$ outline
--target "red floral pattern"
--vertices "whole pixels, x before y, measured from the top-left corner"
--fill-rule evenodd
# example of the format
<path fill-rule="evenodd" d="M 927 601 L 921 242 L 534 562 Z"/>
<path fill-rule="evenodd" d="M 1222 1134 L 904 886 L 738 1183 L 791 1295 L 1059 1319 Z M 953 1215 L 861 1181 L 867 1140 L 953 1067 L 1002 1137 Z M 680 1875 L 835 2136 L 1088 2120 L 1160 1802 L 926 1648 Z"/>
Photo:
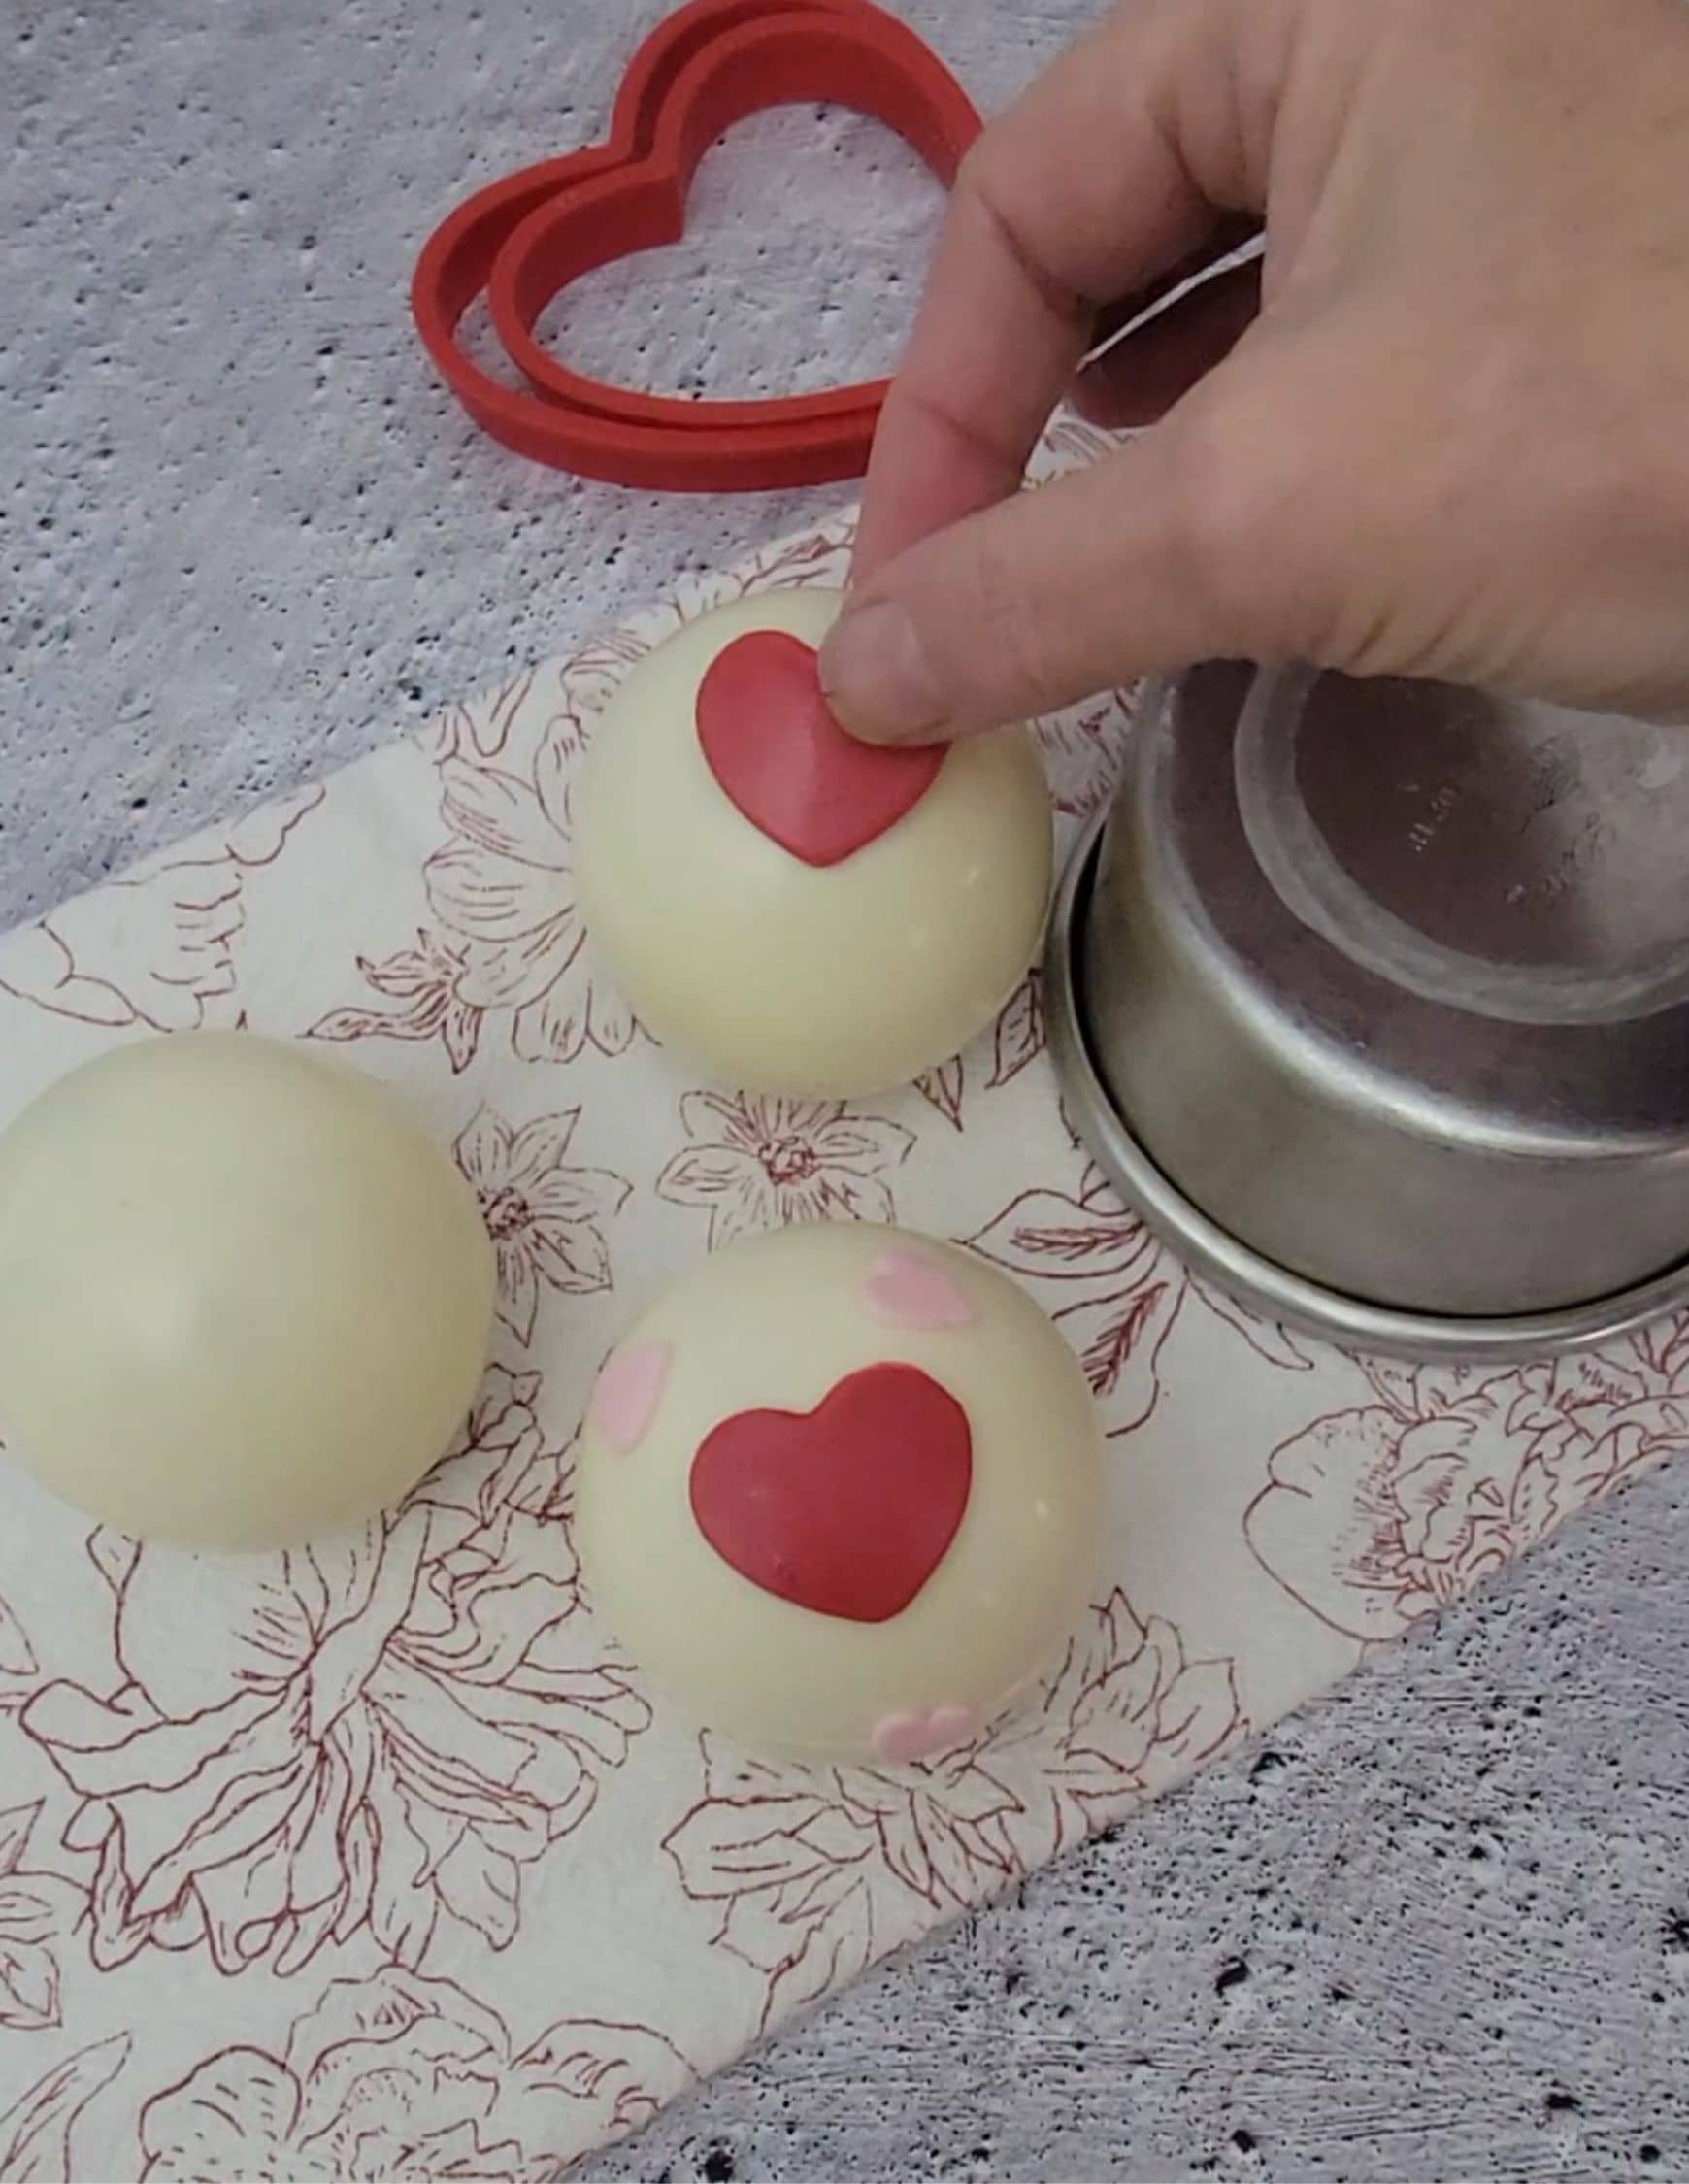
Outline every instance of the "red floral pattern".
<path fill-rule="evenodd" d="M 62 2179 L 98 2173 L 86 2161 L 72 2157 L 77 2127 L 84 2112 L 122 2070 L 133 2044 L 131 2035 L 119 2034 L 79 2050 L 36 2078 L 0 2115 L 0 2184 L 61 2184 Z"/>
<path fill-rule="evenodd" d="M 1689 1447 L 1689 1321 L 1680 1319 L 1647 1331 L 1606 1356 L 1539 1363 L 1487 1376 L 1448 1370 L 1369 1368 L 1374 1402 L 1319 1417 L 1272 1452 L 1268 1481 L 1244 1514 L 1244 1534 L 1257 1559 L 1305 1607 L 1334 1628 L 1364 1639 L 1396 1636 L 1419 1617 L 1456 1599 L 1548 1533 L 1561 1518 L 1650 1463 Z"/>
<path fill-rule="evenodd" d="M 916 1142 L 912 1131 L 887 1119 L 857 1114 L 842 1104 L 694 1091 L 681 1100 L 680 1116 L 688 1143 L 665 1167 L 657 1182 L 658 1195 L 674 1205 L 709 1214 L 709 1246 L 715 1250 L 738 1236 L 799 1223 L 832 1219 L 894 1220 L 896 1208 L 888 1177 L 908 1159 Z"/>
<path fill-rule="evenodd" d="M 99 1533 L 90 1548 L 111 1593 L 118 1684 L 103 1696 L 63 1680 L 47 1685 L 26 1707 L 21 1722 L 76 1796 L 64 1845 L 93 1861 L 90 1949 L 96 1965 L 118 1966 L 145 1948 L 206 1952 L 226 1974 L 264 1965 L 284 1974 L 366 1931 L 383 1954 L 411 1967 L 423 1961 L 438 1925 L 473 1930 L 495 1951 L 512 1941 L 519 1921 L 522 1872 L 582 1823 L 650 1712 L 581 1616 L 567 1525 L 567 1460 L 548 1444 L 536 1416 L 537 1377 L 493 1371 L 463 1443 L 400 1508 L 348 1539 L 272 1557 L 201 1563 L 184 1588 L 180 1558 Z"/>
<path fill-rule="evenodd" d="M 1095 1168 L 1087 1166 L 1076 1196 L 1044 1187 L 1022 1192 L 966 1242 L 978 1253 L 1029 1284 L 1043 1300 L 1079 1355 L 1095 1392 L 1105 1404 L 1111 1435 L 1125 1435 L 1143 1423 L 1161 1401 L 1161 1354 L 1190 1299 L 1243 1339 L 1264 1361 L 1287 1370 L 1308 1371 L 1312 1361 L 1297 1340 L 1199 1280 L 1118 1200 Z"/>
<path fill-rule="evenodd" d="M 414 944 L 380 961 L 360 956 L 357 961 L 358 974 L 381 1001 L 399 1005 L 392 1008 L 350 1006 L 329 1010 L 312 1029 L 312 1038 L 342 1042 L 380 1038 L 425 1042 L 441 1040 L 454 1075 L 467 1070 L 478 1054 L 485 1014 L 462 999 L 459 988 L 466 967 L 465 950 L 420 927 Z"/>
<path fill-rule="evenodd" d="M 754 1970 L 763 1991 L 758 2030 L 844 1981 L 923 1928 L 989 1899 L 1039 1863 L 1124 1813 L 1247 1732 L 1229 1661 L 1187 1662 L 1178 1632 L 1161 1619 L 1141 1620 L 1118 1590 L 1097 1608 L 1034 1704 L 1012 1715 L 965 1751 L 894 1774 L 868 1770 L 785 1770 L 745 1761 L 704 1736 L 704 1794 L 664 1840 L 685 1895 L 715 1909 L 716 1945 Z"/>
<path fill-rule="evenodd" d="M 319 785 L 248 817 L 221 839 L 190 852 L 153 861 L 11 936 L 0 968 L 0 991 L 78 1022 L 112 1030 L 137 1027 L 157 1032 L 192 1031 L 232 1021 L 239 946 L 248 922 L 246 896 L 250 876 L 277 863 L 301 822 L 321 806 L 326 792 Z"/>
<path fill-rule="evenodd" d="M 963 1105 L 966 1087 L 966 1071 L 964 1057 L 958 1056 L 924 1073 L 916 1079 L 915 1089 L 930 1106 L 958 1131 L 963 1127 Z"/>
<path fill-rule="evenodd" d="M 504 2019 L 453 1982 L 391 1968 L 365 1981 L 332 1983 L 315 2008 L 295 2021 L 281 2054 L 238 2044 L 210 2055 L 184 2080 L 149 2098 L 139 2122 L 144 2184 L 198 2184 L 206 2178 L 250 2177 L 380 2184 L 398 2178 L 458 2178 L 538 2184 L 583 2146 L 621 2136 L 686 2087 L 696 2074 L 671 2042 L 648 2027 L 583 2019 L 559 2019 L 516 2053 Z"/>
<path fill-rule="evenodd" d="M 36 1683 L 38 1667 L 35 1654 L 22 1625 L 4 1598 L 0 1595 L 0 1717 L 22 1704 Z"/>
<path fill-rule="evenodd" d="M 613 1287 L 606 1225 L 624 1207 L 633 1186 L 611 1173 L 564 1165 L 581 1115 L 580 1109 L 532 1120 L 518 1131 L 484 1109 L 457 1141 L 454 1154 L 477 1193 L 497 1258 L 500 1318 L 524 1346 L 533 1341 L 543 1288 L 573 1295 L 590 1295 Z"/>
<path fill-rule="evenodd" d="M 45 1801 L 0 1811 L 0 2029 L 35 2031 L 59 2025 L 59 1973 L 54 1945 L 66 1938 L 86 1906 L 83 1893 L 58 1874 L 26 1867 L 23 1862 Z"/>
<path fill-rule="evenodd" d="M 331 1009 L 313 1026 L 315 1037 L 339 1041 L 377 1038 L 443 1042 L 454 1071 L 466 1069 L 479 1050 L 489 1018 L 508 1022 L 511 1051 L 523 1061 L 569 1062 L 590 1049 L 613 1057 L 627 1052 L 639 1033 L 633 1017 L 613 993 L 593 983 L 583 955 L 584 934 L 574 901 L 569 774 L 579 750 L 583 713 L 569 703 L 536 720 L 531 679 L 498 694 L 484 716 L 450 715 L 438 745 L 435 773 L 445 840 L 423 866 L 422 879 L 431 920 L 413 946 L 386 957 L 359 956 L 359 976 L 385 1008 L 365 1003 Z"/>
<path fill-rule="evenodd" d="M 1046 1039 L 1041 974 L 1034 972 L 1029 975 L 1000 1015 L 993 1034 L 993 1065 L 990 1082 L 993 1089 L 1010 1083 L 1045 1050 Z"/>
<path fill-rule="evenodd" d="M 1132 709 L 1133 693 L 1123 690 L 1111 693 L 1107 701 L 1040 724 L 1039 739 L 1058 818 L 1075 826 L 1082 825 L 1102 810 L 1118 778 L 1124 758 L 1126 731 Z"/>

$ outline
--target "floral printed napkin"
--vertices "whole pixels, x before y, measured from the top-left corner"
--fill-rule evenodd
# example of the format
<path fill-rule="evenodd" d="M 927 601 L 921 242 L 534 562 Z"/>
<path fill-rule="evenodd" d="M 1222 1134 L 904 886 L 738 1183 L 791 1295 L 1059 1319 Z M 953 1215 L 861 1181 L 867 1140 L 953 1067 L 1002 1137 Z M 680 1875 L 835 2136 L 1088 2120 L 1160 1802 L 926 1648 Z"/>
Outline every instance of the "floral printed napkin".
<path fill-rule="evenodd" d="M 841 520 L 447 714 L 429 733 L 141 870 L 0 943 L 0 1123 L 66 1070 L 122 1037 L 229 1024 L 330 1043 L 399 1085 L 456 1152 L 496 1237 L 503 1294 L 497 1357 L 459 1448 L 381 1521 L 292 1553 L 218 1562 L 167 1553 L 84 1525 L 0 1460 L 0 2180 L 443 2176 L 536 2179 L 642 2119 L 801 2007 L 1120 1816 L 1314 1691 L 1689 1434 L 1689 1325 L 1672 1321 L 1586 1362 L 1479 1371 L 1372 1365 L 1267 1326 L 1191 1275 L 1118 1205 L 1063 1125 L 1032 980 L 981 1042 L 901 1096 L 862 1107 L 724 1095 L 690 1083 L 596 980 L 571 907 L 569 777 L 601 704 L 628 664 L 691 612 L 745 590 L 839 580 L 848 525 Z M 902 1773 L 764 1766 L 686 1729 L 605 1640 L 580 1594 L 570 1538 L 571 1440 L 590 1374 L 626 1321 L 669 1275 L 736 1234 L 812 1216 L 899 1220 L 971 1243 L 1048 1307 L 1084 1359 L 1111 1435 L 1112 1579 L 1032 1707 L 958 1757 Z M 1045 724 L 1050 771 L 1069 834 L 1104 796 L 1128 704 L 1121 697 Z M 1043 452 L 1048 466 L 1085 453 L 1085 433 L 1064 423 Z"/>

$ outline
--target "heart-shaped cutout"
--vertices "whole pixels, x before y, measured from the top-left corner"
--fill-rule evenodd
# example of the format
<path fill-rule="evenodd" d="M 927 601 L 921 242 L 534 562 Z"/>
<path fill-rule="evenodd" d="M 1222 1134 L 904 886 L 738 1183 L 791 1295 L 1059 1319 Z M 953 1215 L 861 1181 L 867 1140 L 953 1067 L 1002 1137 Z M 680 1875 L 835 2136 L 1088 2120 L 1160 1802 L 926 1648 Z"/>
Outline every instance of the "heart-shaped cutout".
<path fill-rule="evenodd" d="M 913 301 L 910 263 L 936 237 L 944 193 L 926 165 L 895 132 L 831 103 L 753 113 L 712 145 L 687 190 L 682 232 L 569 280 L 541 310 L 522 355 L 609 415 L 641 399 L 684 399 L 692 430 L 745 423 L 738 405 L 800 398 L 868 422 L 869 397 L 842 377 L 840 332 L 834 314 L 841 275 L 883 299 L 848 349 L 870 372 L 883 373 L 903 345 Z M 734 337 L 771 314 L 782 328 L 778 378 L 763 344 Z M 840 232 L 837 197 L 844 174 L 858 202 L 849 234 Z M 778 217 L 772 219 L 768 186 L 775 172 L 781 178 Z"/>
<path fill-rule="evenodd" d="M 701 750 L 718 785 L 747 822 L 794 857 L 815 869 L 838 865 L 883 835 L 909 813 L 936 780 L 945 755 L 942 747 L 873 747 L 848 735 L 834 717 L 821 691 L 815 649 L 785 631 L 750 631 L 724 647 L 707 670 L 697 692 L 694 717 Z"/>
<path fill-rule="evenodd" d="M 533 340 L 533 323 L 561 286 L 590 269 L 681 235 L 689 178 L 709 145 L 737 119 L 767 106 L 826 101 L 863 112 L 901 134 L 947 184 L 980 125 L 977 112 L 942 63 L 904 23 L 864 0 L 693 0 L 653 31 L 629 64 L 607 144 L 534 166 L 480 191 L 442 223 L 419 258 L 411 297 L 418 330 L 435 364 L 475 420 L 509 447 L 578 474 L 666 490 L 748 490 L 847 479 L 865 468 L 884 381 L 769 401 L 697 403 L 615 386 L 571 371 Z M 496 329 L 530 387 L 504 387 L 471 358 L 456 336 L 462 314 L 483 285 Z"/>
<path fill-rule="evenodd" d="M 916 1367 L 888 1363 L 868 1367 L 839 1382 L 815 1410 L 806 1414 L 768 1409 L 741 1413 L 713 1428 L 694 1455 L 689 1485 L 692 1511 L 703 1535 L 722 1560 L 759 1589 L 816 1613 L 874 1625 L 902 1613 L 921 1591 L 949 1548 L 967 1507 L 972 1482 L 972 1435 L 966 1415 L 954 1397 Z"/>

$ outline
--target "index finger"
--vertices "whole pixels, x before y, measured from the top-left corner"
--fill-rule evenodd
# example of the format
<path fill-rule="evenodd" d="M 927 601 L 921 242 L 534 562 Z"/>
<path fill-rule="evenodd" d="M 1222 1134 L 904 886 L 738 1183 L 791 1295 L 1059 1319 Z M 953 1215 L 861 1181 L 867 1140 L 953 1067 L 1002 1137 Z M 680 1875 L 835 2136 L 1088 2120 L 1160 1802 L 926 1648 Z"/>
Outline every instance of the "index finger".
<path fill-rule="evenodd" d="M 1031 447 L 1075 373 L 1100 309 L 1175 266 L 1197 247 L 1215 221 L 1214 203 L 1194 178 L 1181 144 L 1190 83 L 1224 62 L 1220 0 L 1142 0 L 1118 11 L 1068 50 L 983 132 L 959 172 L 907 349 L 881 413 L 865 486 L 854 569 L 858 579 L 923 536 L 1000 500 L 1018 488 Z"/>

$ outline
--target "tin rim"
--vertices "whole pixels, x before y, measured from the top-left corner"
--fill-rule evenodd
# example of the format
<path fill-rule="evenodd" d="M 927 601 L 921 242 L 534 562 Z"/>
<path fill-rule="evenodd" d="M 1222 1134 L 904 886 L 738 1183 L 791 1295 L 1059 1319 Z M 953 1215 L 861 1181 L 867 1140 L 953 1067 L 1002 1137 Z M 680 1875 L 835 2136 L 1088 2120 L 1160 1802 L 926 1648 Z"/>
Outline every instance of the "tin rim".
<path fill-rule="evenodd" d="M 1215 1224 L 1161 1172 L 1133 1135 L 1096 1068 L 1081 1009 L 1077 955 L 1107 813 L 1092 820 L 1069 860 L 1054 902 L 1044 960 L 1045 1010 L 1051 1057 L 1076 1131 L 1110 1183 L 1155 1234 L 1199 1272 L 1265 1314 L 1354 1350 L 1422 1360 L 1439 1358 L 1503 1361 L 1591 1349 L 1635 1331 L 1680 1305 L 1689 1294 L 1689 1259 L 1622 1291 L 1550 1311 L 1507 1316 L 1438 1315 L 1402 1310 L 1331 1289 L 1280 1266 Z"/>

